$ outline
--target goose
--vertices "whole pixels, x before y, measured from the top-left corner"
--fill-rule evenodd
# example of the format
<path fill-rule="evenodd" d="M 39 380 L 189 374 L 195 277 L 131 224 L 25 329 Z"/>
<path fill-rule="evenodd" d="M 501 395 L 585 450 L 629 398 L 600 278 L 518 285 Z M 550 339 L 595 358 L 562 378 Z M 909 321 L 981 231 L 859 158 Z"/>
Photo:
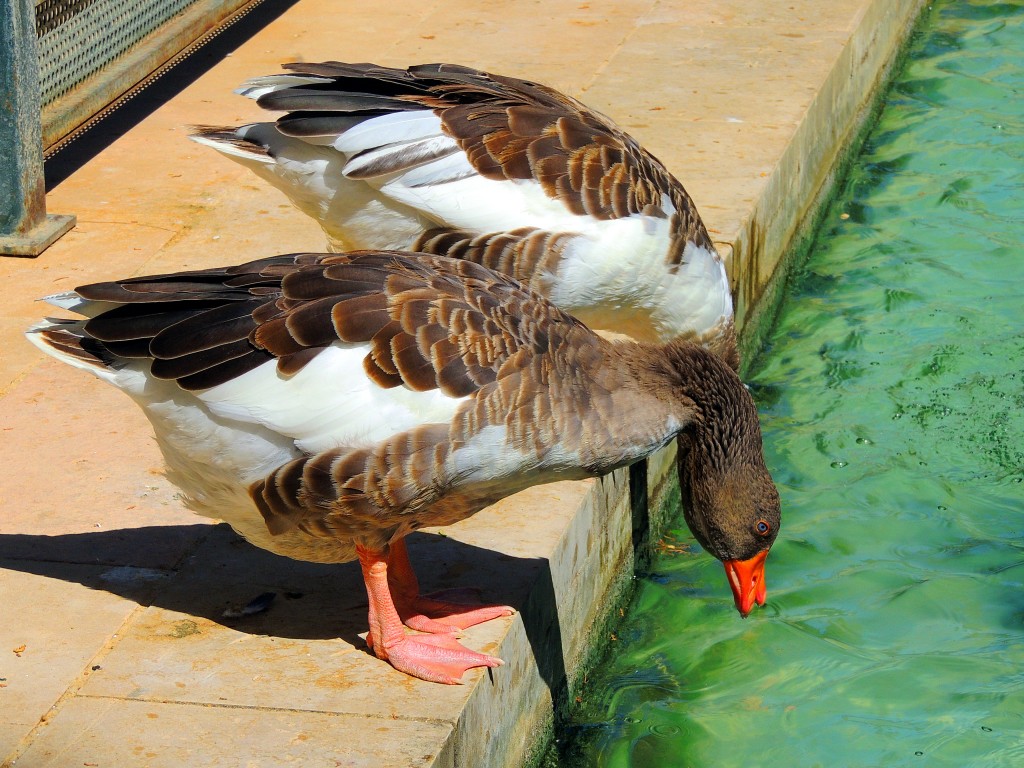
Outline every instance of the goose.
<path fill-rule="evenodd" d="M 423 527 L 453 525 L 509 494 L 537 484 L 602 475 L 676 440 L 685 519 L 698 542 L 724 564 L 737 609 L 744 617 L 766 598 L 764 561 L 780 527 L 780 499 L 764 462 L 757 414 L 752 398 L 731 367 L 698 344 L 679 338 L 662 345 L 630 340 L 607 340 L 515 279 L 469 261 L 395 250 L 339 254 L 292 254 L 264 258 L 235 266 L 95 283 L 46 299 L 82 319 L 46 319 L 27 329 L 28 338 L 47 354 L 99 377 L 129 395 L 150 419 L 171 480 L 183 490 L 187 506 L 201 515 L 224 520 L 252 544 L 290 558 L 318 562 L 360 561 L 369 601 L 368 645 L 374 654 L 410 676 L 442 683 L 458 683 L 467 670 L 503 663 L 459 644 L 453 631 L 512 613 L 510 606 L 461 604 L 440 595 L 421 595 L 403 537 Z"/>
<path fill-rule="evenodd" d="M 662 163 L 604 115 L 545 85 L 450 64 L 419 65 L 403 70 L 369 64 L 287 63 L 283 74 L 251 79 L 238 90 L 264 108 L 285 113 L 276 120 L 235 127 L 198 126 L 191 138 L 246 166 L 279 189 L 326 231 L 329 250 L 403 249 L 469 259 L 515 277 L 594 329 L 662 343 L 681 336 L 703 343 L 738 369 L 732 299 L 726 270 L 692 199 Z"/>

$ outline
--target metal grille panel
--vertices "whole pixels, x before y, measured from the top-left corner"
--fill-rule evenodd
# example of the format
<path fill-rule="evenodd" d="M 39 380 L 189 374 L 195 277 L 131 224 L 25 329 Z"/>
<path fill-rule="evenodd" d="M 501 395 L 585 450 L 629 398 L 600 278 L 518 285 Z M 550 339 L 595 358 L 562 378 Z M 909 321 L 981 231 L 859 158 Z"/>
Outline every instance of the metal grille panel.
<path fill-rule="evenodd" d="M 143 38 L 197 0 L 137 0 L 131 3 L 120 0 L 42 0 L 36 4 L 36 23 L 39 46 L 41 101 L 44 106 L 53 101 L 124 54 Z"/>

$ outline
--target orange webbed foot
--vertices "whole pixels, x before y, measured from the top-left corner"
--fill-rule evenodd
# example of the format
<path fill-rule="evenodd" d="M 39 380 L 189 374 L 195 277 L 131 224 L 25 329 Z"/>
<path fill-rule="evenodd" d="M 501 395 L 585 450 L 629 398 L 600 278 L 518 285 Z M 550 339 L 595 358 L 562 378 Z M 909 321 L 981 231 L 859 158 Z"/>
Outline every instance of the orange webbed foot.
<path fill-rule="evenodd" d="M 481 590 L 472 587 L 443 590 L 426 594 L 420 594 L 419 585 L 408 556 L 404 540 L 400 539 L 391 544 L 388 556 L 388 579 L 395 606 L 404 624 L 417 631 L 441 634 L 450 634 L 492 619 L 514 614 L 515 610 L 511 606 L 480 603 L 475 597 Z"/>
<path fill-rule="evenodd" d="M 475 652 L 463 646 L 446 633 L 425 635 L 409 635 L 385 649 L 380 649 L 390 664 L 399 670 L 415 677 L 428 681 L 447 684 L 462 684 L 461 678 L 468 670 L 479 667 L 493 668 L 505 664 L 499 658 Z M 368 643 L 372 643 L 372 639 L 368 637 Z"/>
<path fill-rule="evenodd" d="M 479 603 L 455 602 L 443 599 L 453 592 L 463 594 L 466 590 L 453 590 L 416 596 L 398 609 L 405 625 L 420 632 L 441 633 L 452 633 L 500 617 L 513 615 L 515 611 L 511 606 Z"/>
<path fill-rule="evenodd" d="M 450 634 L 459 627 L 439 623 L 421 616 L 424 621 L 440 626 L 439 634 L 406 635 L 396 603 L 413 604 L 422 599 L 418 595 L 418 587 L 400 576 L 395 580 L 409 598 L 398 601 L 393 600 L 388 570 L 388 553 L 356 545 L 369 600 L 369 631 L 366 642 L 377 657 L 388 662 L 398 670 L 427 681 L 449 684 L 459 684 L 465 672 L 476 667 L 496 667 L 504 664 L 501 659 L 472 651 L 458 643 Z M 466 605 L 447 604 L 440 601 L 434 608 L 440 605 L 464 618 Z M 470 614 L 484 610 L 493 614 L 495 607 L 487 609 L 471 608 Z M 512 610 L 501 606 L 499 616 Z"/>

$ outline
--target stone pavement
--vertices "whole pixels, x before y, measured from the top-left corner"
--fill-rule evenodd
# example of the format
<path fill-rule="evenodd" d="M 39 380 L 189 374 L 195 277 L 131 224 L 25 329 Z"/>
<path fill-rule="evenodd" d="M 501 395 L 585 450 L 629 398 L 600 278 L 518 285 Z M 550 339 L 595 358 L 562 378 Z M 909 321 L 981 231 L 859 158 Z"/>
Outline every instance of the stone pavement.
<path fill-rule="evenodd" d="M 33 299 L 91 281 L 232 263 L 277 253 L 323 249 L 321 231 L 254 175 L 185 138 L 189 124 L 236 124 L 259 116 L 254 105 L 230 91 L 249 76 L 276 72 L 281 61 L 337 59 L 401 66 L 431 61 L 452 61 L 549 83 L 614 117 L 684 181 L 729 264 L 744 319 L 762 294 L 782 253 L 828 183 L 834 161 L 857 127 L 881 73 L 911 25 L 921 0 L 784 0 L 767 4 L 733 0 L 550 0 L 366 3 L 319 0 L 270 0 L 254 12 L 256 32 L 191 79 L 169 73 L 170 99 L 143 94 L 137 123 L 109 119 L 87 140 L 63 150 L 51 167 L 66 169 L 47 200 L 50 212 L 78 214 L 78 227 L 37 259 L 0 259 L 4 299 L 0 320 L 0 762 L 25 768 L 85 766 L 519 766 L 540 748 L 551 721 L 552 701 L 569 697 L 632 568 L 632 520 L 626 470 L 599 481 L 543 486 L 513 497 L 453 528 L 410 536 L 410 549 L 426 588 L 479 585 L 485 599 L 514 604 L 521 613 L 466 631 L 465 645 L 504 657 L 506 667 L 467 675 L 465 686 L 446 687 L 406 678 L 366 652 L 364 641 L 366 598 L 355 565 L 325 567 L 288 561 L 251 548 L 226 529 L 184 511 L 165 479 L 147 421 L 128 399 L 103 383 L 42 356 L 20 334 L 48 310 Z M 224 612 L 268 591 L 277 595 L 266 613 L 231 619 Z M 648 466 L 648 496 L 657 500 L 672 459 L 665 454 Z"/>

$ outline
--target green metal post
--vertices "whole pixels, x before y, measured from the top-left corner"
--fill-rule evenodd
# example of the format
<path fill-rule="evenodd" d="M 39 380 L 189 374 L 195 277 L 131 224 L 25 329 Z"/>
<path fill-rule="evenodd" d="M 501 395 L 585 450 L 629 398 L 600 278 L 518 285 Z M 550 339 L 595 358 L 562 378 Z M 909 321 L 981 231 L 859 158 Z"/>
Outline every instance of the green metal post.
<path fill-rule="evenodd" d="M 75 225 L 75 216 L 46 214 L 40 117 L 41 113 L 34 3 L 30 0 L 0 0 L 0 255 L 36 256 Z"/>

